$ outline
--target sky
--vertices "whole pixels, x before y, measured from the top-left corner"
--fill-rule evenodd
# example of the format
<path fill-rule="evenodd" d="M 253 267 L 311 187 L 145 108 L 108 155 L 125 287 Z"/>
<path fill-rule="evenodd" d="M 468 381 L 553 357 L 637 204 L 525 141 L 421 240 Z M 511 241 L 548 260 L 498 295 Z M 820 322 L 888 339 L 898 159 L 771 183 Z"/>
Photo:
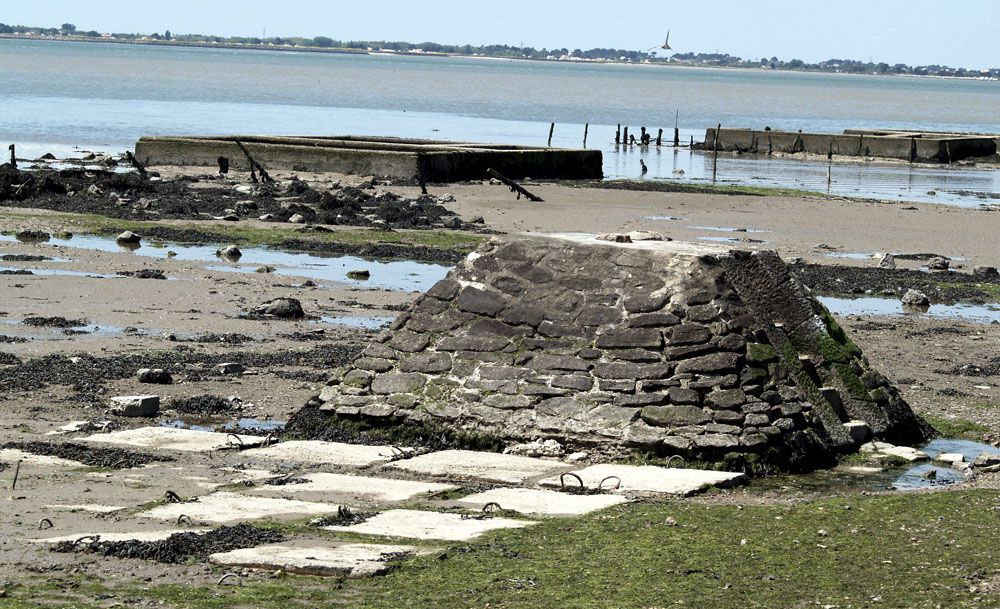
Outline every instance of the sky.
<path fill-rule="evenodd" d="M 504 44 L 571 49 L 602 47 L 642 50 L 661 44 L 668 29 L 673 52 L 720 52 L 754 59 L 775 56 L 785 60 L 796 58 L 811 62 L 833 58 L 881 61 L 914 65 L 938 64 L 977 69 L 1000 66 L 1000 3 L 996 0 L 808 0 L 713 0 L 698 2 L 687 0 L 439 0 L 249 0 L 227 1 L 197 0 L 103 0 L 97 4 L 75 0 L 47 0 L 43 2 L 2 1 L 0 23 L 57 27 L 66 21 L 83 30 L 150 33 L 154 32 L 199 33 L 233 36 L 305 36 L 323 35 L 342 40 L 393 40 L 455 44 Z"/>

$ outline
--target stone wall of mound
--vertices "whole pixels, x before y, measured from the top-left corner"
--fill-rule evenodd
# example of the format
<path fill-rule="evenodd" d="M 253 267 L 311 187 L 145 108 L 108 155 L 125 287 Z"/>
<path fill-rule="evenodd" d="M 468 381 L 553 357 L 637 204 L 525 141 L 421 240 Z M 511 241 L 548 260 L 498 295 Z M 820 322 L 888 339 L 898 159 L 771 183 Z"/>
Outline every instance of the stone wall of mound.
<path fill-rule="evenodd" d="M 730 252 L 666 242 L 623 244 L 555 238 L 493 239 L 422 296 L 347 369 L 335 374 L 328 387 L 307 406 L 329 416 L 329 424 L 346 421 L 381 427 L 414 424 L 498 436 L 512 443 L 553 438 L 572 448 L 597 449 L 612 457 L 633 449 L 705 460 L 755 456 L 796 468 L 825 466 L 835 452 L 849 452 L 871 437 L 904 444 L 921 440 L 929 431 L 885 378 L 876 372 L 823 307 L 795 279 L 775 252 Z"/>

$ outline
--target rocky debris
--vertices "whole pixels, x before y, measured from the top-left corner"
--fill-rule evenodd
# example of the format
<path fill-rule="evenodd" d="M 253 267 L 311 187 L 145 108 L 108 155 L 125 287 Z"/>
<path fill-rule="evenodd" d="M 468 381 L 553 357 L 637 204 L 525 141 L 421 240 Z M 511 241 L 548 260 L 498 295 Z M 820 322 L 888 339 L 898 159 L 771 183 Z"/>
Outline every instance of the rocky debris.
<path fill-rule="evenodd" d="M 9 262 L 33 262 L 52 261 L 51 257 L 40 255 L 18 254 L 6 254 L 1 256 L 0 257 L 0 261 Z"/>
<path fill-rule="evenodd" d="M 282 533 L 272 530 L 258 528 L 248 524 L 240 524 L 229 527 L 225 526 L 206 533 L 187 532 L 177 533 L 164 540 L 156 541 L 102 541 L 98 539 L 90 543 L 62 542 L 53 546 L 52 551 L 60 553 L 86 553 L 99 555 L 106 558 L 133 558 L 171 564 L 182 564 L 206 560 L 210 555 L 284 541 L 285 537 Z"/>
<path fill-rule="evenodd" d="M 112 406 L 110 410 L 111 414 L 124 417 L 154 417 L 159 413 L 160 399 L 158 395 L 142 395 L 140 396 L 123 396 L 111 398 L 111 402 Z"/>
<path fill-rule="evenodd" d="M 37 230 L 22 230 L 16 234 L 16 240 L 24 242 L 46 242 L 51 238 L 50 234 L 46 232 Z"/>
<path fill-rule="evenodd" d="M 370 271 L 366 269 L 360 270 L 355 270 L 347 272 L 347 277 L 354 280 L 366 280 L 370 279 Z"/>
<path fill-rule="evenodd" d="M 553 439 L 544 440 L 538 439 L 533 442 L 513 445 L 504 449 L 504 454 L 509 454 L 530 457 L 562 457 L 565 453 L 564 447 L 557 441 Z"/>
<path fill-rule="evenodd" d="M 146 384 L 155 384 L 168 385 L 173 383 L 172 375 L 161 368 L 157 368 L 153 369 L 149 368 L 138 369 L 136 374 L 138 382 Z"/>
<path fill-rule="evenodd" d="M 979 470 L 985 470 L 991 468 L 1000 468 L 1000 452 L 992 453 L 983 452 L 977 457 L 973 463 L 973 467 Z"/>
<path fill-rule="evenodd" d="M 930 305 L 930 300 L 927 295 L 914 289 L 909 289 L 904 295 L 901 300 L 902 304 L 907 307 L 916 307 L 914 308 L 927 307 Z"/>
<path fill-rule="evenodd" d="M 163 271 L 155 269 L 144 269 L 139 271 L 120 271 L 116 274 L 120 276 L 130 277 L 140 279 L 165 280 L 168 278 Z"/>
<path fill-rule="evenodd" d="M 932 274 L 917 270 L 898 269 L 894 270 L 870 267 L 860 267 L 826 264 L 796 264 L 793 268 L 799 280 L 817 293 L 835 295 L 860 295 L 869 294 L 901 297 L 909 288 L 925 293 L 934 303 L 951 304 L 959 302 L 985 303 L 994 301 L 993 286 L 1000 286 L 1000 279 L 994 280 L 959 272 L 937 273 Z M 896 255 L 896 259 L 902 259 L 903 255 Z M 983 283 L 990 285 L 984 288 Z"/>
<path fill-rule="evenodd" d="M 261 274 L 268 274 L 273 273 L 277 270 L 276 267 L 265 265 L 255 269 L 255 272 Z"/>
<path fill-rule="evenodd" d="M 875 257 L 878 259 L 877 268 L 893 270 L 897 268 L 894 255 L 890 253 L 879 255 L 877 253 Z"/>
<path fill-rule="evenodd" d="M 663 248 L 627 248 L 608 243 L 583 244 L 563 239 L 516 238 L 490 241 L 423 295 L 342 374 L 334 375 L 319 396 L 289 423 L 289 429 L 327 438 L 322 417 L 335 437 L 338 426 L 388 428 L 412 426 L 506 439 L 512 444 L 554 440 L 571 452 L 599 446 L 604 456 L 636 450 L 725 461 L 735 468 L 763 462 L 782 467 L 809 469 L 833 463 L 835 452 L 857 449 L 861 434 L 844 426 L 844 420 L 863 421 L 873 438 L 898 442 L 921 442 L 930 432 L 887 380 L 875 372 L 825 309 L 792 277 L 783 262 L 772 251 L 709 256 Z M 308 421 L 308 429 L 297 429 L 299 421 Z"/>
<path fill-rule="evenodd" d="M 194 397 L 174 399 L 169 404 L 171 410 L 184 414 L 210 415 L 228 413 L 239 410 L 240 405 L 233 402 L 234 401 L 211 395 L 203 395 Z"/>
<path fill-rule="evenodd" d="M 227 245 L 217 250 L 216 255 L 223 259 L 231 261 L 238 261 L 242 256 L 242 252 L 237 245 Z"/>
<path fill-rule="evenodd" d="M 925 452 L 906 446 L 898 446 L 885 442 L 876 441 L 865 444 L 860 447 L 860 452 L 879 458 L 893 457 L 912 462 L 929 460 L 929 456 Z"/>
<path fill-rule="evenodd" d="M 135 233 L 131 231 L 125 231 L 116 236 L 116 242 L 120 244 L 127 245 L 139 245 L 141 242 L 141 237 Z"/>
<path fill-rule="evenodd" d="M 927 269 L 934 271 L 945 271 L 949 270 L 950 266 L 950 261 L 948 258 L 937 256 L 930 259 L 927 263 Z"/>
<path fill-rule="evenodd" d="M 983 280 L 992 281 L 1000 280 L 1000 271 L 998 271 L 996 267 L 982 265 L 978 265 L 973 268 L 972 274 L 974 278 Z"/>
<path fill-rule="evenodd" d="M 216 365 L 216 373 L 228 376 L 236 376 L 241 375 L 246 371 L 243 365 L 237 362 L 226 362 Z"/>
<path fill-rule="evenodd" d="M 85 327 L 89 322 L 83 319 L 73 320 L 58 316 L 51 317 L 26 317 L 20 322 L 24 325 L 35 327 L 72 328 Z"/>
<path fill-rule="evenodd" d="M 299 300 L 292 298 L 278 298 L 261 304 L 252 309 L 251 314 L 257 316 L 284 319 L 301 319 L 306 316 Z"/>
<path fill-rule="evenodd" d="M 80 444 L 70 443 L 24 442 L 8 442 L 0 445 L 0 449 L 12 449 L 42 456 L 56 457 L 82 463 L 86 466 L 116 469 L 129 469 L 159 462 L 174 462 L 173 458 L 159 455 L 155 455 L 118 448 L 97 448 Z"/>

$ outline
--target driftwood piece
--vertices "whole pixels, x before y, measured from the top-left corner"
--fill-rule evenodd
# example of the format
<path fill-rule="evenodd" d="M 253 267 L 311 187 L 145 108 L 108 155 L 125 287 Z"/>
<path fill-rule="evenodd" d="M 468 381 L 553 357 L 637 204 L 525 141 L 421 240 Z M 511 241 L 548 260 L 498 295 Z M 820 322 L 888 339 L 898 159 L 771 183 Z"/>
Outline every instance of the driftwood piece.
<path fill-rule="evenodd" d="M 516 192 L 519 201 L 522 194 L 529 200 L 533 202 L 545 202 L 542 198 L 530 192 L 523 187 L 512 180 L 504 176 L 490 167 L 487 172 L 490 177 L 498 180 L 510 188 L 511 192 Z"/>
<path fill-rule="evenodd" d="M 260 179 L 266 184 L 272 184 L 276 182 L 267 172 L 252 156 L 242 142 L 236 141 L 235 143 L 245 155 L 247 158 L 251 168 L 251 178 L 256 184 L 254 170 L 260 174 Z"/>

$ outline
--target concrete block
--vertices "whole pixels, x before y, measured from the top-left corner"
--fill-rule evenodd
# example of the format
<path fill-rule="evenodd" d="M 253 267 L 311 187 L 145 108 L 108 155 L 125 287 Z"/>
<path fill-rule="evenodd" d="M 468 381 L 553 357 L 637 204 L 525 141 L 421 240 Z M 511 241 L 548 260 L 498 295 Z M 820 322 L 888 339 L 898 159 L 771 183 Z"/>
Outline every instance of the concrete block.
<path fill-rule="evenodd" d="M 727 487 L 745 483 L 747 479 L 745 475 L 736 473 L 688 469 L 665 468 L 653 466 L 636 466 L 605 464 L 600 464 L 571 472 L 582 480 L 585 487 L 590 489 L 597 488 L 604 480 L 603 488 L 610 490 L 619 479 L 621 485 L 613 490 L 620 493 L 689 495 L 706 489 L 712 486 Z M 559 476 L 540 481 L 541 486 L 554 487 L 561 487 Z M 570 476 L 564 478 L 566 485 L 578 485 L 576 479 Z"/>
<path fill-rule="evenodd" d="M 619 495 L 580 495 L 540 489 L 508 488 L 498 488 L 465 497 L 456 502 L 460 505 L 474 509 L 483 509 L 487 504 L 495 503 L 505 510 L 511 510 L 530 515 L 563 516 L 578 516 L 627 502 L 627 499 Z"/>
<path fill-rule="evenodd" d="M 113 415 L 125 417 L 153 417 L 157 415 L 159 411 L 160 399 L 158 395 L 143 395 L 139 396 L 124 396 L 111 398 L 112 407 L 110 411 Z"/>
<path fill-rule="evenodd" d="M 428 476 L 453 479 L 474 479 L 501 483 L 518 484 L 532 478 L 568 470 L 571 466 L 560 462 L 520 456 L 460 450 L 448 450 L 428 454 L 387 464 L 386 468 L 405 471 Z"/>
<path fill-rule="evenodd" d="M 175 522 L 182 514 L 190 517 L 195 523 L 222 523 L 243 522 L 267 518 L 287 518 L 326 514 L 336 514 L 339 506 L 333 504 L 264 497 L 253 497 L 238 493 L 221 492 L 199 497 L 197 501 L 191 502 L 165 504 L 138 514 L 139 517 Z"/>
<path fill-rule="evenodd" d="M 391 510 L 382 513 L 360 524 L 347 526 L 337 526 L 323 527 L 325 530 L 360 534 L 417 539 L 433 539 L 451 541 L 467 541 L 475 538 L 486 532 L 501 529 L 525 527 L 536 523 L 529 521 L 500 518 L 488 518 L 482 519 L 466 518 L 463 514 L 434 512 L 414 510 Z"/>
<path fill-rule="evenodd" d="M 344 500 L 389 502 L 407 501 L 421 494 L 440 492 L 455 489 L 453 485 L 429 482 L 423 482 L 328 473 L 313 473 L 295 477 L 308 481 L 303 483 L 282 485 L 278 486 L 263 484 L 254 488 L 252 492 L 263 493 L 297 494 L 304 493 L 319 493 L 327 497 L 334 496 Z"/>
<path fill-rule="evenodd" d="M 246 453 L 248 457 L 270 460 L 347 467 L 365 467 L 390 460 L 394 452 L 392 448 L 387 446 L 373 446 L 317 441 L 288 441 Z"/>
<path fill-rule="evenodd" d="M 415 554 L 418 549 L 410 546 L 398 546 L 363 544 L 346 544 L 342 545 L 306 546 L 278 545 L 262 546 L 209 555 L 209 562 L 230 567 L 246 567 L 271 571 L 280 570 L 293 574 L 327 576 L 340 576 L 354 578 L 384 574 L 392 567 L 390 561 Z"/>
<path fill-rule="evenodd" d="M 136 429 L 93 435 L 82 439 L 87 442 L 144 448 L 188 452 L 210 452 L 226 448 L 233 442 L 241 443 L 245 448 L 259 445 L 264 441 L 263 437 L 220 433 L 162 427 L 146 427 Z"/>
<path fill-rule="evenodd" d="M 861 444 L 867 441 L 871 435 L 871 431 L 868 425 L 865 421 L 853 420 L 843 424 L 854 444 Z"/>

